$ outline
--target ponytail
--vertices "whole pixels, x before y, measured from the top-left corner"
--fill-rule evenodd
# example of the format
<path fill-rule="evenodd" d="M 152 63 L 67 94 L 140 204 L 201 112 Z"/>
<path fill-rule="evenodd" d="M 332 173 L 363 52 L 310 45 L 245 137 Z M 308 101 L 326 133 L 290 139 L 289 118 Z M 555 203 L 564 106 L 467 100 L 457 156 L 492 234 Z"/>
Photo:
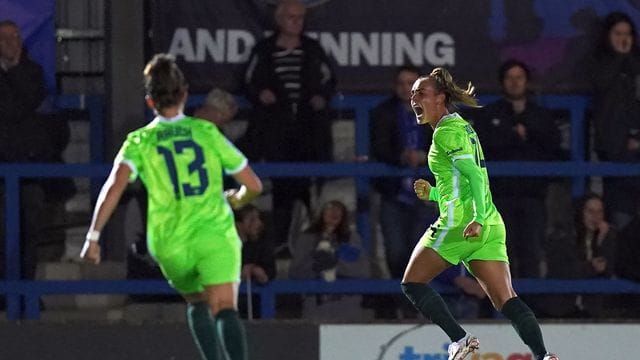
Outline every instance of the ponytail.
<path fill-rule="evenodd" d="M 469 82 L 466 90 L 455 84 L 451 75 L 447 70 L 441 67 L 437 67 L 425 78 L 431 80 L 436 90 L 446 95 L 446 106 L 462 104 L 467 106 L 476 108 L 481 107 L 475 97 L 475 87 Z"/>

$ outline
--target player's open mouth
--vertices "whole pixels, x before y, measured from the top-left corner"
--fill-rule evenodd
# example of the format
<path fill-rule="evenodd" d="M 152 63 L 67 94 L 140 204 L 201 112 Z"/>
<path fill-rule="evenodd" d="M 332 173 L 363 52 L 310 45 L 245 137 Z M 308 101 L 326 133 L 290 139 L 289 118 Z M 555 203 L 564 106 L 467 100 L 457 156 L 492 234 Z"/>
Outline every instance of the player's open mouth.
<path fill-rule="evenodd" d="M 416 104 L 412 104 L 412 108 L 414 112 L 418 118 L 422 116 L 423 112 L 423 110 L 420 106 Z"/>

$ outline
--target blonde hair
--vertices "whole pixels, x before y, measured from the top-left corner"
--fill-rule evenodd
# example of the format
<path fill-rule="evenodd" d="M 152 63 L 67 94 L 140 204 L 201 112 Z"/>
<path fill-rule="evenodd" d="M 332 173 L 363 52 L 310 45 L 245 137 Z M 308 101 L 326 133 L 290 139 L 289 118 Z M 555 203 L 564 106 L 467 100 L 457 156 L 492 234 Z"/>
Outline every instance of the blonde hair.
<path fill-rule="evenodd" d="M 236 102 L 233 96 L 228 92 L 219 88 L 213 88 L 207 95 L 203 105 L 214 109 L 220 112 L 224 112 L 229 114 L 233 114 L 237 111 L 238 107 Z"/>
<path fill-rule="evenodd" d="M 471 107 L 481 107 L 475 97 L 475 87 L 469 82 L 466 90 L 455 84 L 451 75 L 445 68 L 437 67 L 430 74 L 424 78 L 430 81 L 438 93 L 444 93 L 446 96 L 445 104 L 448 108 L 450 105 L 457 106 L 457 104 L 462 104 Z"/>

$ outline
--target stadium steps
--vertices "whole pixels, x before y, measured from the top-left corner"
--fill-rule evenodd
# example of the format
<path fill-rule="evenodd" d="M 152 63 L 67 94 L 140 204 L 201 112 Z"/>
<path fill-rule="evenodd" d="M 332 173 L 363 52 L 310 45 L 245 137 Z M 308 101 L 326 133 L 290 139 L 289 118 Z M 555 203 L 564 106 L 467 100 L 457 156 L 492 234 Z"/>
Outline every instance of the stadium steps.
<path fill-rule="evenodd" d="M 125 279 L 126 275 L 126 263 L 105 261 L 98 266 L 76 262 L 48 262 L 39 264 L 36 273 L 36 279 L 41 280 L 92 280 Z M 126 299 L 126 295 L 118 295 L 98 294 L 96 295 L 47 295 L 42 297 L 42 302 L 44 306 L 45 312 L 53 310 L 91 310 L 121 308 L 125 303 Z"/>

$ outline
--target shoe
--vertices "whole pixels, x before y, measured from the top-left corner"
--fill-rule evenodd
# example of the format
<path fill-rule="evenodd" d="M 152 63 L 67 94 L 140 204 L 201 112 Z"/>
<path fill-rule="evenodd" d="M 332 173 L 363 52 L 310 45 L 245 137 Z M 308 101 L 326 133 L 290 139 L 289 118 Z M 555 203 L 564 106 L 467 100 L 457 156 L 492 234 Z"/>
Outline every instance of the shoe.
<path fill-rule="evenodd" d="M 466 356 L 472 353 L 478 349 L 480 344 L 478 338 L 474 336 L 468 335 L 462 339 L 456 342 L 451 343 L 448 348 L 449 357 L 448 360 L 462 360 L 466 358 Z"/>
<path fill-rule="evenodd" d="M 553 354 L 548 354 L 542 359 L 545 360 L 559 360 L 559 357 L 557 355 Z"/>

